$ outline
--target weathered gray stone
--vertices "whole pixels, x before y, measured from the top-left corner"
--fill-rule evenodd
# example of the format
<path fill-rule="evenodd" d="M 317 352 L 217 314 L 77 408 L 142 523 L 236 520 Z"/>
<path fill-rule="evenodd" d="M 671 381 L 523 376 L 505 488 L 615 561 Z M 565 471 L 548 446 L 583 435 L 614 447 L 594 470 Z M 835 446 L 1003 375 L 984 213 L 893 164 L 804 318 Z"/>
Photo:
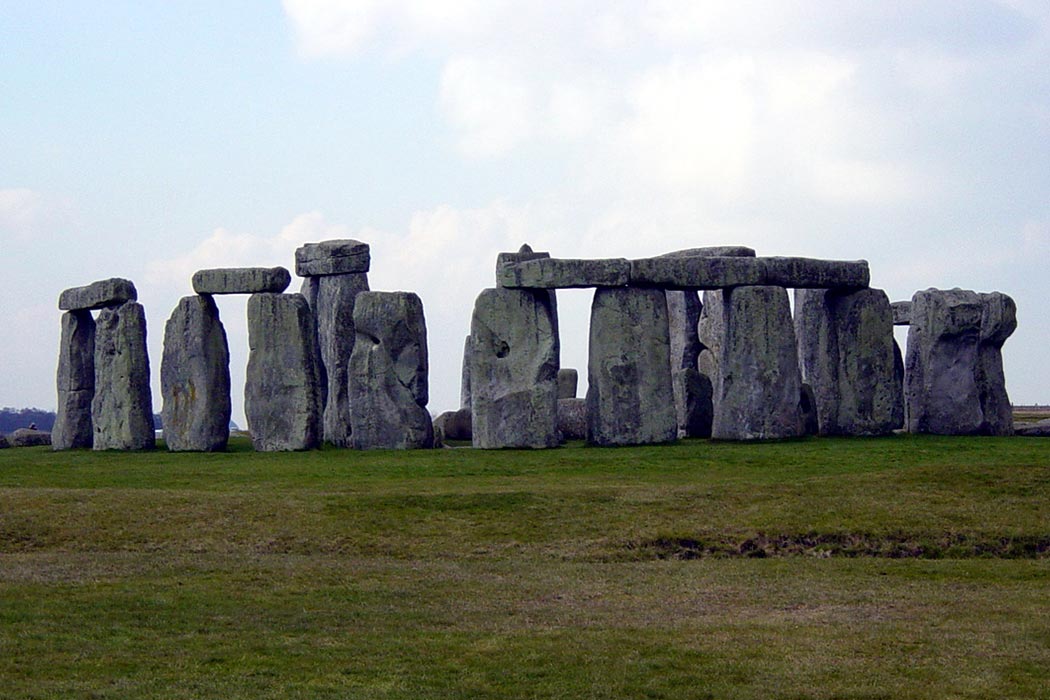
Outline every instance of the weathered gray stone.
<path fill-rule="evenodd" d="M 469 335 L 465 337 L 461 368 L 461 390 L 460 395 L 461 403 L 460 408 L 470 409 L 472 400 L 471 395 L 471 384 L 470 375 L 472 342 Z"/>
<path fill-rule="evenodd" d="M 819 434 L 819 419 L 816 404 L 816 397 L 813 389 L 808 383 L 802 383 L 801 388 L 800 408 L 802 413 L 803 425 L 803 434 L 807 436 L 814 436 Z"/>
<path fill-rule="evenodd" d="M 665 254 L 659 257 L 693 257 L 697 256 L 712 257 L 756 257 L 756 251 L 751 248 L 743 246 L 706 246 L 679 250 Z"/>
<path fill-rule="evenodd" d="M 353 447 L 360 449 L 384 448 L 393 449 L 409 449 L 430 448 L 434 443 L 432 420 L 425 407 L 428 401 L 428 359 L 426 329 L 422 303 L 416 294 L 404 292 L 362 292 L 357 296 L 354 312 L 356 339 L 349 363 L 349 397 Z"/>
<path fill-rule="evenodd" d="M 249 353 L 245 389 L 245 412 L 254 448 L 258 451 L 285 451 L 310 449 L 320 446 L 322 434 L 321 417 L 322 411 L 317 349 L 315 342 L 315 320 L 306 299 L 300 294 L 259 293 L 249 297 L 247 308 L 249 340 Z"/>
<path fill-rule="evenodd" d="M 578 390 L 578 370 L 571 368 L 563 368 L 558 370 L 557 381 L 557 397 L 559 400 L 563 399 L 576 398 Z"/>
<path fill-rule="evenodd" d="M 188 296 L 181 299 L 166 324 L 161 372 L 163 438 L 170 451 L 225 451 L 228 442 L 231 413 L 231 388 L 227 337 L 212 296 Z"/>
<path fill-rule="evenodd" d="M 27 428 L 20 428 L 12 432 L 6 439 L 10 447 L 31 447 L 52 445 L 52 436 L 50 432 Z"/>
<path fill-rule="evenodd" d="M 679 437 L 707 438 L 711 436 L 713 416 L 713 387 L 709 378 L 701 373 L 694 366 L 675 370 L 673 377 L 678 433 Z"/>
<path fill-rule="evenodd" d="M 586 398 L 562 398 L 557 401 L 558 423 L 558 429 L 563 441 L 572 440 L 585 440 L 587 436 L 587 421 Z"/>
<path fill-rule="evenodd" d="M 749 286 L 726 290 L 723 297 L 724 335 L 719 364 L 720 374 L 715 390 L 715 405 L 712 434 L 715 439 L 738 440 L 773 439 L 801 436 L 804 427 L 800 405 L 801 385 L 791 313 L 786 288 L 772 286 Z"/>
<path fill-rule="evenodd" d="M 716 257 L 705 255 L 671 255 L 630 261 L 630 285 L 671 289 L 716 289 L 740 286 L 779 286 L 799 288 L 862 288 L 868 286 L 870 274 L 867 261 L 839 261 L 786 257 Z"/>
<path fill-rule="evenodd" d="M 699 371 L 710 379 L 713 387 L 717 388 L 719 381 L 720 372 L 719 367 L 725 330 L 724 317 L 724 293 L 719 290 L 703 291 L 703 300 L 697 328 L 699 341 L 702 347 L 697 364 Z M 717 404 L 718 399 L 717 391 L 712 400 Z"/>
<path fill-rule="evenodd" d="M 912 305 L 911 301 L 898 301 L 891 303 L 893 322 L 894 325 L 910 325 L 911 320 Z"/>
<path fill-rule="evenodd" d="M 440 435 L 443 443 L 446 440 L 468 441 L 472 440 L 472 416 L 469 408 L 452 411 L 445 411 L 433 420 L 435 439 Z"/>
<path fill-rule="evenodd" d="M 369 289 L 367 274 L 360 273 L 315 277 L 317 290 L 315 299 L 311 306 L 315 313 L 318 343 L 326 384 L 324 395 L 324 440 L 339 447 L 348 447 L 351 443 L 350 437 L 351 431 L 348 383 L 348 364 L 356 338 L 353 316 L 357 295 Z"/>
<path fill-rule="evenodd" d="M 527 244 L 523 244 L 517 252 L 503 252 L 498 254 L 497 258 L 496 271 L 497 284 L 499 286 L 502 270 L 507 267 L 519 263 L 531 260 L 551 258 L 549 252 L 536 252 Z"/>
<path fill-rule="evenodd" d="M 58 305 L 60 310 L 66 311 L 99 309 L 109 307 L 118 306 L 128 301 L 136 301 L 137 293 L 134 283 L 129 280 L 121 278 L 112 278 L 94 282 L 88 285 L 65 290 L 61 293 Z"/>
<path fill-rule="evenodd" d="M 895 362 L 892 313 L 888 298 L 882 290 L 868 288 L 855 291 L 796 289 L 795 294 L 795 326 L 802 378 L 814 390 L 820 435 L 887 435 L 902 426 L 904 421 L 903 388 L 898 382 Z"/>
<path fill-rule="evenodd" d="M 91 407 L 95 392 L 95 377 L 94 362 L 96 325 L 89 310 L 69 311 L 62 315 L 57 380 L 58 404 L 56 418 L 52 431 L 52 445 L 55 450 L 92 447 L 93 437 Z"/>
<path fill-rule="evenodd" d="M 670 363 L 670 345 L 666 298 L 662 290 L 630 288 L 598 288 L 595 293 L 591 308 L 587 400 L 588 442 L 598 445 L 628 445 L 667 442 L 677 438 L 677 426 Z"/>
<path fill-rule="evenodd" d="M 283 267 L 264 268 L 258 267 L 249 268 L 220 268 L 199 270 L 192 276 L 192 288 L 198 294 L 221 295 L 228 294 L 280 293 L 285 291 L 290 284 L 291 278 L 289 271 Z"/>
<path fill-rule="evenodd" d="M 617 287 L 627 285 L 630 277 L 631 263 L 625 259 L 571 259 L 539 258 L 505 266 L 498 270 L 498 281 L 500 286 L 510 288 L 541 289 L 601 287 Z"/>
<path fill-rule="evenodd" d="M 666 292 L 669 320 L 671 369 L 696 368 L 699 355 L 703 348 L 698 335 L 698 327 L 702 306 L 696 290 L 671 290 Z"/>
<path fill-rule="evenodd" d="M 541 448 L 558 446 L 557 419 L 558 374 L 560 346 L 556 318 L 550 295 L 543 291 L 497 288 L 485 290 L 477 297 L 471 323 L 471 384 L 474 446 L 487 449 L 504 448 Z"/>
<path fill-rule="evenodd" d="M 1050 437 L 1050 419 L 1045 419 L 1032 423 L 1015 423 L 1015 434 L 1019 436 L 1030 437 Z"/>
<path fill-rule="evenodd" d="M 146 321 L 144 308 L 136 302 L 129 301 L 116 308 L 105 308 L 97 315 L 96 326 L 94 364 L 95 374 L 95 393 L 92 404 L 93 450 L 142 450 L 155 448 L 155 439 L 149 364 L 146 341 Z"/>
<path fill-rule="evenodd" d="M 341 239 L 306 244 L 295 251 L 296 273 L 302 277 L 335 275 L 359 273 L 367 273 L 370 268 L 370 248 L 368 244 L 351 239 Z"/>
<path fill-rule="evenodd" d="M 327 396 L 328 382 L 327 373 L 321 355 L 317 324 L 318 307 L 317 303 L 321 277 L 305 277 L 300 288 L 300 292 L 307 302 L 313 315 L 314 323 L 314 345 L 316 349 L 315 363 L 318 373 L 318 379 L 321 390 L 321 398 L 322 412 L 327 404 Z"/>
<path fill-rule="evenodd" d="M 1010 435 L 1013 428 L 1002 368 L 1001 346 L 1016 327 L 1016 308 L 1012 299 L 1000 293 L 984 294 L 959 289 L 947 290 L 929 289 L 915 293 L 912 302 L 911 324 L 909 329 L 905 389 L 908 431 L 917 433 Z"/>

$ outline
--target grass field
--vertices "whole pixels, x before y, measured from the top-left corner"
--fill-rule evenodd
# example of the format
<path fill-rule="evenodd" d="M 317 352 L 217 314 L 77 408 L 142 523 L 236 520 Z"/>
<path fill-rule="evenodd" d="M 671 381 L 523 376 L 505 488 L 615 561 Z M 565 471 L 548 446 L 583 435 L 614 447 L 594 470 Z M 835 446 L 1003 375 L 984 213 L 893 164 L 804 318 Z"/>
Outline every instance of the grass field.
<path fill-rule="evenodd" d="M 1050 440 L 898 436 L 878 439 L 815 439 L 763 445 L 688 441 L 664 447 L 607 449 L 573 446 L 551 451 L 317 452 L 256 455 L 242 439 L 225 454 L 51 452 L 45 448 L 0 450 L 0 698 L 39 698 L 1050 698 Z"/>

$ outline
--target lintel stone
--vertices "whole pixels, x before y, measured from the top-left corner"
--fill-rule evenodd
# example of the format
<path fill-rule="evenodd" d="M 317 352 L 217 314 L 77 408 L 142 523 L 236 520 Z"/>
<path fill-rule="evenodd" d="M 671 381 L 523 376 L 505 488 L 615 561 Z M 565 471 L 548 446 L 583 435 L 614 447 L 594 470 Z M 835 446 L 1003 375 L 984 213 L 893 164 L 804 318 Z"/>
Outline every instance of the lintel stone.
<path fill-rule="evenodd" d="M 59 297 L 59 309 L 63 311 L 90 310 L 119 306 L 125 302 L 137 300 L 137 291 L 133 282 L 127 279 L 119 278 L 111 278 L 105 280 L 97 281 L 87 285 L 64 290 Z"/>
<path fill-rule="evenodd" d="M 193 290 L 198 294 L 220 295 L 229 294 L 281 293 L 290 285 L 291 277 L 289 271 L 283 267 L 264 268 L 258 267 L 249 268 L 219 268 L 198 270 L 192 277 Z"/>
<path fill-rule="evenodd" d="M 367 273 L 370 268 L 370 246 L 366 243 L 351 239 L 338 239 L 315 243 L 308 243 L 295 250 L 296 274 L 303 277 L 358 273 Z"/>

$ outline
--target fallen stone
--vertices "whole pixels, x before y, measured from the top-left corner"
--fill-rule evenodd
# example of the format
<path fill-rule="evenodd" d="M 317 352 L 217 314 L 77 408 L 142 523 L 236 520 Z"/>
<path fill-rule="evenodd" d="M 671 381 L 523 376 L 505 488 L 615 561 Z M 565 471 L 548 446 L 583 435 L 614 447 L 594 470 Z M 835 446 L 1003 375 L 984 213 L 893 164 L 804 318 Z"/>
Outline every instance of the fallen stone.
<path fill-rule="evenodd" d="M 678 434 L 670 365 L 670 345 L 666 298 L 662 290 L 630 288 L 598 288 L 595 293 L 591 308 L 587 398 L 588 442 L 597 445 L 635 445 L 673 441 Z"/>
<path fill-rule="evenodd" d="M 249 353 L 245 389 L 245 412 L 254 449 L 258 451 L 286 451 L 311 449 L 320 446 L 322 434 L 321 418 L 322 414 L 320 374 L 317 362 L 318 352 L 315 342 L 315 320 L 306 299 L 300 294 L 258 293 L 249 297 L 247 308 L 249 343 Z"/>
<path fill-rule="evenodd" d="M 983 294 L 961 289 L 943 290 L 929 289 L 913 295 L 911 322 L 909 329 L 905 381 L 908 432 L 953 435 L 981 434 L 988 435 L 1009 435 L 1014 431 L 1002 368 L 1001 347 L 1016 327 L 1016 307 L 1009 297 L 999 293 Z"/>
<path fill-rule="evenodd" d="M 220 295 L 234 294 L 279 293 L 284 292 L 290 284 L 291 278 L 289 271 L 283 267 L 257 268 L 220 268 L 199 270 L 192 276 L 192 287 L 197 294 Z"/>
<path fill-rule="evenodd" d="M 862 288 L 868 286 L 870 276 L 867 261 L 839 261 L 785 257 L 715 257 L 702 255 L 688 256 L 674 255 L 630 261 L 630 285 L 668 289 L 722 289 L 740 286 L 779 286 L 797 288 Z"/>
<path fill-rule="evenodd" d="M 367 274 L 354 274 L 328 275 L 317 278 L 317 292 L 315 301 L 311 306 L 315 313 L 318 343 L 326 382 L 323 422 L 325 441 L 338 447 L 349 447 L 351 443 L 350 403 L 348 385 L 348 363 L 357 337 L 353 317 L 357 295 L 369 289 Z"/>
<path fill-rule="evenodd" d="M 474 447 L 487 449 L 556 447 L 558 443 L 557 411 L 559 356 L 560 346 L 555 313 L 548 293 L 504 288 L 482 290 L 476 301 L 471 323 L 471 385 Z"/>
<path fill-rule="evenodd" d="M 146 321 L 144 308 L 136 302 L 129 301 L 116 308 L 105 308 L 100 311 L 96 321 L 94 364 L 95 376 L 95 394 L 92 402 L 93 450 L 145 450 L 155 448 L 155 438 L 150 378 L 150 369 L 146 341 Z"/>
<path fill-rule="evenodd" d="M 162 412 L 163 437 L 169 451 L 198 451 L 209 452 L 225 450 L 228 442 L 231 413 L 231 388 L 227 337 L 216 306 L 210 295 L 182 297 L 166 324 L 161 368 Z"/>
<path fill-rule="evenodd" d="M 582 398 L 564 398 L 557 401 L 558 423 L 558 429 L 563 441 L 572 440 L 587 440 L 587 422 L 586 399 Z"/>
<path fill-rule="evenodd" d="M 894 325 L 910 325 L 912 309 L 912 301 L 898 301 L 891 303 L 891 307 Z"/>
<path fill-rule="evenodd" d="M 52 437 L 50 432 L 27 428 L 20 428 L 12 432 L 6 439 L 9 445 L 16 448 L 23 447 L 47 446 L 52 444 Z"/>
<path fill-rule="evenodd" d="M 85 286 L 67 289 L 61 293 L 58 305 L 60 310 L 67 311 L 100 309 L 108 307 L 118 306 L 129 301 L 135 301 L 137 297 L 137 291 L 134 284 L 130 280 L 119 278 L 112 278 L 95 282 Z"/>
<path fill-rule="evenodd" d="M 540 258 L 513 264 L 509 264 L 498 270 L 499 286 L 509 288 L 540 289 L 602 287 L 621 287 L 629 284 L 631 264 L 627 259 L 570 259 Z"/>
<path fill-rule="evenodd" d="M 578 390 L 578 370 L 571 368 L 563 368 L 558 370 L 557 381 L 557 397 L 559 400 L 564 399 L 576 398 Z"/>
<path fill-rule="evenodd" d="M 798 343 L 802 380 L 811 387 L 815 397 L 819 434 L 865 436 L 888 434 L 902 427 L 904 421 L 903 390 L 896 370 L 892 312 L 888 298 L 882 290 L 868 288 L 854 291 L 795 289 L 795 331 Z"/>
<path fill-rule="evenodd" d="M 425 407 L 428 401 L 428 361 L 426 328 L 422 302 L 416 294 L 405 292 L 369 292 L 358 293 L 354 311 L 356 339 L 349 363 L 348 374 L 352 445 L 359 449 L 416 449 L 433 447 L 434 439 L 432 419 Z"/>
<path fill-rule="evenodd" d="M 1019 436 L 1030 437 L 1050 437 L 1050 419 L 1045 419 L 1032 423 L 1015 423 L 1015 434 Z"/>
<path fill-rule="evenodd" d="M 713 389 L 710 379 L 701 373 L 694 367 L 686 367 L 673 372 L 673 377 L 678 433 L 679 438 L 710 438 L 712 433 L 713 409 Z"/>
<path fill-rule="evenodd" d="M 802 435 L 804 427 L 800 405 L 801 383 L 794 332 L 786 288 L 774 286 L 747 286 L 724 291 L 723 310 L 725 328 L 719 363 L 720 371 L 719 381 L 715 388 L 715 405 L 712 432 L 713 438 L 729 440 L 754 440 L 788 438 Z"/>
<path fill-rule="evenodd" d="M 62 316 L 57 377 L 58 404 L 55 422 L 52 429 L 52 447 L 56 450 L 92 447 L 93 429 L 91 416 L 92 404 L 95 392 L 95 377 L 94 362 L 96 325 L 89 310 L 68 311 Z"/>
<path fill-rule="evenodd" d="M 470 409 L 461 409 L 454 411 L 445 411 L 435 418 L 433 423 L 435 436 L 442 435 L 443 441 L 447 440 L 468 441 L 472 440 L 472 419 Z"/>
<path fill-rule="evenodd" d="M 302 277 L 336 275 L 359 273 L 367 273 L 370 268 L 370 248 L 368 244 L 352 239 L 341 239 L 306 244 L 295 251 L 296 274 Z"/>

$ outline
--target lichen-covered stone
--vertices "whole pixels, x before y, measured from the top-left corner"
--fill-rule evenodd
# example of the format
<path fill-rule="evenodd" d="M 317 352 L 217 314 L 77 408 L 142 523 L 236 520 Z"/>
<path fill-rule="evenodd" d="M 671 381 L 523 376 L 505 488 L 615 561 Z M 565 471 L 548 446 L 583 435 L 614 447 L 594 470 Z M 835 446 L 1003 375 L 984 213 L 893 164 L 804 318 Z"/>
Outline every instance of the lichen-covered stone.
<path fill-rule="evenodd" d="M 673 441 L 678 436 L 670 364 L 670 343 L 666 299 L 663 290 L 632 288 L 598 288 L 595 293 L 591 308 L 587 400 L 588 442 L 598 445 L 633 445 Z"/>
<path fill-rule="evenodd" d="M 52 447 L 56 450 L 92 447 L 93 431 L 91 415 L 93 398 L 95 393 L 95 377 L 94 362 L 96 325 L 89 310 L 69 311 L 62 315 L 57 380 L 58 405 L 55 422 L 52 429 Z"/>
<path fill-rule="evenodd" d="M 903 390 L 896 371 L 893 332 L 893 316 L 888 298 L 883 291 L 870 288 L 856 291 L 814 290 L 795 290 L 795 326 L 802 378 L 814 391 L 820 435 L 883 435 L 903 426 Z"/>
<path fill-rule="evenodd" d="M 352 239 L 339 239 L 306 244 L 295 251 L 296 274 L 303 277 L 366 273 L 370 270 L 370 248 L 368 244 Z"/>
<path fill-rule="evenodd" d="M 181 299 L 166 324 L 161 368 L 162 418 L 164 441 L 170 451 L 225 451 L 228 442 L 231 413 L 231 388 L 227 337 L 216 306 L 211 296 L 188 296 Z"/>
<path fill-rule="evenodd" d="M 1002 368 L 1001 347 L 1016 327 L 1016 308 L 1012 299 L 1000 293 L 983 294 L 961 289 L 943 290 L 929 289 L 913 295 L 908 342 L 905 387 L 908 431 L 916 433 L 1010 435 L 1013 429 Z"/>
<path fill-rule="evenodd" d="M 434 447 L 433 420 L 425 407 L 428 401 L 428 361 L 426 328 L 422 302 L 416 294 L 405 292 L 361 292 L 356 299 L 354 313 L 356 339 L 349 363 L 349 392 L 352 446 L 359 449 L 417 449 Z"/>
<path fill-rule="evenodd" d="M 31 447 L 52 445 L 52 436 L 50 432 L 29 428 L 18 428 L 5 438 L 10 447 Z"/>
<path fill-rule="evenodd" d="M 150 369 L 146 341 L 146 321 L 144 307 L 130 300 L 118 307 L 101 309 L 96 321 L 94 364 L 95 374 L 95 393 L 92 404 L 93 450 L 144 450 L 156 447 L 150 381 Z"/>
<path fill-rule="evenodd" d="M 447 440 L 468 441 L 472 440 L 472 416 L 469 408 L 443 412 L 433 420 L 435 439 L 437 443 L 439 436 L 442 443 Z"/>
<path fill-rule="evenodd" d="M 582 398 L 564 398 L 557 401 L 558 420 L 558 429 L 563 441 L 572 440 L 585 440 L 587 436 L 587 422 L 586 399 Z"/>
<path fill-rule="evenodd" d="M 192 277 L 192 287 L 197 294 L 220 295 L 266 293 L 280 293 L 285 291 L 290 284 L 291 278 L 289 271 L 283 267 L 264 268 L 260 267 L 248 268 L 219 268 L 198 270 Z"/>
<path fill-rule="evenodd" d="M 249 297 L 247 308 L 249 343 L 249 358 L 246 375 L 245 394 L 245 412 L 254 449 L 258 451 L 286 451 L 311 449 L 320 446 L 322 433 L 321 418 L 322 413 L 321 392 L 315 335 L 315 320 L 306 299 L 300 294 L 259 293 Z"/>
<path fill-rule="evenodd" d="M 560 346 L 556 318 L 549 294 L 539 291 L 496 288 L 484 290 L 476 300 L 471 326 L 471 388 L 474 446 L 487 449 L 502 448 L 541 448 L 558 446 L 557 419 L 558 374 Z"/>
<path fill-rule="evenodd" d="M 536 258 L 513 264 L 507 264 L 498 270 L 498 281 L 500 286 L 510 288 L 541 289 L 602 287 L 615 287 L 627 285 L 630 277 L 631 263 L 625 259 L 572 259 Z"/>
<path fill-rule="evenodd" d="M 118 306 L 129 301 L 135 301 L 137 297 L 137 291 L 134 284 L 129 280 L 121 278 L 113 278 L 94 282 L 88 285 L 64 290 L 60 296 L 58 305 L 60 310 L 66 311 L 99 309 Z"/>
<path fill-rule="evenodd" d="M 891 303 L 891 307 L 894 325 L 910 325 L 911 320 L 912 305 L 911 301 L 898 301 Z"/>
<path fill-rule="evenodd" d="M 563 399 L 576 398 L 578 390 L 578 371 L 573 368 L 562 368 L 558 370 L 557 381 L 557 397 L 559 400 Z"/>
<path fill-rule="evenodd" d="M 636 286 L 650 286 L 668 289 L 716 289 L 740 286 L 780 286 L 798 288 L 862 288 L 868 286 L 870 274 L 867 261 L 841 261 L 788 257 L 750 257 L 671 254 L 673 255 L 631 261 L 630 284 Z"/>
<path fill-rule="evenodd" d="M 523 244 L 517 252 L 502 252 L 497 255 L 496 276 L 498 285 L 500 282 L 501 274 L 504 268 L 519 263 L 533 260 L 550 258 L 549 252 L 536 252 L 527 244 Z"/>
<path fill-rule="evenodd" d="M 800 436 L 804 430 L 800 405 L 801 385 L 792 319 L 786 288 L 770 286 L 745 286 L 724 291 L 723 299 L 724 334 L 719 365 L 719 380 L 715 390 L 715 402 L 712 436 L 717 439 L 737 440 L 777 439 Z"/>

